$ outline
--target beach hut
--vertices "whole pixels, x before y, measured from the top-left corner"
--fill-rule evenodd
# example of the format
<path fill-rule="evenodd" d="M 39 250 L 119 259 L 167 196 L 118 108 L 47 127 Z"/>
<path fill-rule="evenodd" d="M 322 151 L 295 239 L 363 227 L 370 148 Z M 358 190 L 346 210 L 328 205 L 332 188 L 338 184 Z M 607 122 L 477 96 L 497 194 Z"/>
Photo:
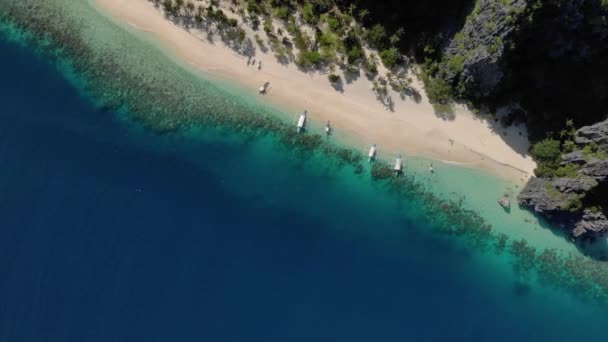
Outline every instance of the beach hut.
<path fill-rule="evenodd" d="M 301 113 L 299 119 L 298 118 L 297 129 L 299 133 L 304 132 L 306 124 L 307 115 L 307 111 L 305 109 L 305 111 Z"/>
<path fill-rule="evenodd" d="M 394 169 L 395 175 L 400 175 L 403 171 L 403 163 L 401 154 L 399 154 L 395 161 Z"/>
<path fill-rule="evenodd" d="M 370 162 L 374 160 L 375 160 L 376 156 L 376 146 L 374 143 L 370 148 L 368 154 L 369 160 Z"/>

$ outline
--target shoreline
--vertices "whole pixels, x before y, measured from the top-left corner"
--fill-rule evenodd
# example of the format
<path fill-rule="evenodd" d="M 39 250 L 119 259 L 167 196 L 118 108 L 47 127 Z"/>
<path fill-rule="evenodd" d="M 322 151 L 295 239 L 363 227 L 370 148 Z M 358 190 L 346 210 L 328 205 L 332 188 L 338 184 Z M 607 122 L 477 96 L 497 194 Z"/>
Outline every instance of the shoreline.
<path fill-rule="evenodd" d="M 251 96 L 257 96 L 257 90 L 263 82 L 270 81 L 270 91 L 260 100 L 294 115 L 304 109 L 309 111 L 311 122 L 330 122 L 347 145 L 364 148 L 374 143 L 378 145 L 381 159 L 400 153 L 483 170 L 517 185 L 522 185 L 532 176 L 535 164 L 527 153 L 529 145 L 524 127 L 500 128 L 508 134 L 506 138 L 491 128 L 491 124 L 471 113 L 462 106 L 455 106 L 455 120 L 447 121 L 437 117 L 422 88 L 420 81 L 414 77 L 414 83 L 422 97 L 418 103 L 408 98 L 403 100 L 396 96 L 394 111 L 390 111 L 376 99 L 370 88 L 372 83 L 364 75 L 349 83 L 345 81 L 342 92 L 333 88 L 322 72 L 306 73 L 299 70 L 293 63 L 285 65 L 278 62 L 270 51 L 266 53 L 258 51 L 255 58 L 264 62 L 261 70 L 246 64 L 246 58 L 238 54 L 218 39 L 211 42 L 201 36 L 202 32 L 193 29 L 188 31 L 168 20 L 147 0 L 91 0 L 94 8 L 118 24 L 126 25 L 149 36 L 170 54 L 199 73 L 237 84 L 244 89 L 250 89 Z M 252 36 L 252 31 L 247 27 L 247 35 Z M 510 145 L 502 139 L 511 139 Z M 517 151 L 510 146 L 517 146 Z"/>

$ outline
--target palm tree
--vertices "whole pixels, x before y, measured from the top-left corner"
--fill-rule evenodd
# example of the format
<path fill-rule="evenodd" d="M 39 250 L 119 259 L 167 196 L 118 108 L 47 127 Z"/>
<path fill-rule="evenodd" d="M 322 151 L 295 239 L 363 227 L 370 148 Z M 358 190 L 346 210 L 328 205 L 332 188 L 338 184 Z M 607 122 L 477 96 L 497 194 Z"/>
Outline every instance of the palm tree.
<path fill-rule="evenodd" d="M 362 22 L 370 13 L 367 9 L 361 9 L 363 10 L 359 11 L 359 18 Z"/>
<path fill-rule="evenodd" d="M 564 138 L 568 132 L 564 129 L 562 129 L 559 133 L 560 138 Z"/>
<path fill-rule="evenodd" d="M 389 41 L 393 47 L 394 46 L 400 41 L 400 38 L 398 34 L 396 33 L 389 37 Z"/>
<path fill-rule="evenodd" d="M 566 121 L 566 125 L 569 129 L 570 128 L 574 126 L 573 121 L 572 119 L 567 119 Z"/>
<path fill-rule="evenodd" d="M 348 12 L 349 16 L 351 16 L 352 18 L 354 11 L 355 11 L 357 6 L 355 5 L 357 4 L 352 3 L 349 5 Z"/>

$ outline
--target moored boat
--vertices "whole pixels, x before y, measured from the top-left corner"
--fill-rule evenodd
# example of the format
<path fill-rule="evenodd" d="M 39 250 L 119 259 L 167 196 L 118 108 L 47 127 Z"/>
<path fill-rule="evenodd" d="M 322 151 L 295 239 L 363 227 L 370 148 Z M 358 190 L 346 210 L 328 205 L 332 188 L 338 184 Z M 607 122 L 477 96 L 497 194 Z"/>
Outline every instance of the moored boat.
<path fill-rule="evenodd" d="M 297 125 L 298 132 L 303 132 L 305 129 L 307 117 L 307 112 L 306 110 L 300 114 Z"/>

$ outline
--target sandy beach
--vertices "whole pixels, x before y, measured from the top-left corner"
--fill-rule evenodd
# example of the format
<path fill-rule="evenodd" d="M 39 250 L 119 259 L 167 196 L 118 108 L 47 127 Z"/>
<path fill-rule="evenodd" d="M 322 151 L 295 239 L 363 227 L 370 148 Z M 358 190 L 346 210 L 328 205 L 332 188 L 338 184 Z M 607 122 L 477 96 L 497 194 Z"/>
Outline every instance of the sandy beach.
<path fill-rule="evenodd" d="M 257 49 L 255 59 L 262 62 L 261 70 L 247 65 L 247 58 L 235 52 L 218 38 L 212 41 L 205 39 L 206 34 L 195 30 L 187 31 L 163 17 L 163 13 L 147 0 L 92 0 L 97 8 L 117 22 L 147 32 L 168 51 L 196 69 L 222 79 L 237 82 L 255 92 L 266 81 L 270 82 L 269 91 L 261 100 L 277 106 L 293 114 L 307 108 L 311 120 L 317 122 L 331 121 L 333 128 L 344 134 L 355 144 L 363 146 L 376 143 L 381 157 L 391 157 L 399 152 L 486 170 L 500 177 L 521 185 L 533 174 L 535 163 L 527 153 L 529 145 L 525 126 L 502 128 L 477 117 L 462 106 L 455 106 L 455 120 L 445 120 L 437 117 L 422 88 L 420 81 L 414 78 L 414 84 L 422 96 L 419 102 L 409 98 L 402 99 L 394 92 L 392 97 L 395 101 L 394 110 L 390 111 L 379 101 L 371 89 L 373 83 L 363 75 L 352 82 L 343 82 L 343 89 L 339 92 L 328 82 L 327 75 L 319 72 L 307 73 L 300 71 L 294 63 L 282 64 L 277 61 L 271 51 L 265 53 Z M 248 28 L 246 33 L 253 39 L 254 32 Z"/>

